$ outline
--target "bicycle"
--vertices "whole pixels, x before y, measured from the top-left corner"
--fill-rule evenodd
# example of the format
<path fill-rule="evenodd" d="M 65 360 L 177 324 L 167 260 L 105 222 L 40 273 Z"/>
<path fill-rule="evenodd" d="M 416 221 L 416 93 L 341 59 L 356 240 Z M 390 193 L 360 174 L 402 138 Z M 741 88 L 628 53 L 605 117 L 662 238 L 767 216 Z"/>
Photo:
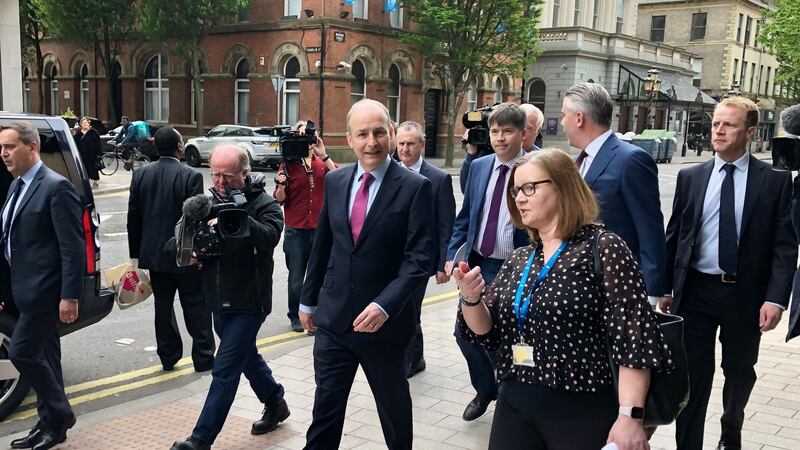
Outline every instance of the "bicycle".
<path fill-rule="evenodd" d="M 116 173 L 119 168 L 120 161 L 122 161 L 124 169 L 129 171 L 136 169 L 150 163 L 150 158 L 139 151 L 138 144 L 127 149 L 120 147 L 116 147 L 113 151 L 104 153 L 101 157 L 100 161 L 102 166 L 99 171 L 102 175 L 110 176 Z M 130 153 L 129 158 L 125 158 L 126 149 Z"/>

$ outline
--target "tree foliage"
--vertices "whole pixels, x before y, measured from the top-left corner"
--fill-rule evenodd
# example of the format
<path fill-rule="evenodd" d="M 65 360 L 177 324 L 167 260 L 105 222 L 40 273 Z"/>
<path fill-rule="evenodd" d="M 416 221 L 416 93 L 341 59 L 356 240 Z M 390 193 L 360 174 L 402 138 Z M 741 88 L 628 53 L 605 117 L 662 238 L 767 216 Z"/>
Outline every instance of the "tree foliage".
<path fill-rule="evenodd" d="M 195 104 L 197 109 L 196 120 L 198 135 L 204 134 L 203 125 L 203 102 L 200 79 L 200 64 L 200 46 L 204 38 L 212 28 L 224 23 L 250 4 L 250 0 L 179 0 L 168 2 L 160 0 L 141 0 L 140 5 L 140 29 L 148 38 L 158 41 L 169 41 L 172 52 L 181 57 L 191 64 L 191 70 L 188 75 L 192 76 Z"/>
<path fill-rule="evenodd" d="M 779 62 L 778 74 L 775 80 L 776 84 L 789 88 L 793 101 L 800 98 L 800 45 L 800 3 L 796 0 L 776 0 L 775 4 L 776 8 L 767 12 L 767 20 L 758 37 L 759 41 L 771 48 L 775 53 Z"/>
<path fill-rule="evenodd" d="M 36 72 L 39 95 L 38 108 L 38 113 L 44 113 L 44 102 L 43 75 L 44 57 L 41 45 L 43 40 L 47 37 L 48 33 L 46 28 L 42 22 L 41 17 L 40 7 L 37 0 L 20 0 L 19 5 L 22 54 L 26 63 L 30 62 L 34 62 L 36 68 Z"/>
<path fill-rule="evenodd" d="M 493 75 L 519 76 L 526 65 L 533 61 L 538 54 L 535 40 L 538 33 L 541 0 L 402 0 L 407 17 L 417 24 L 412 33 L 402 33 L 400 39 L 415 48 L 425 60 L 433 65 L 433 72 L 442 82 L 446 97 L 448 120 L 448 140 L 444 163 L 451 167 L 453 160 L 453 144 L 457 110 L 471 82 L 484 74 Z"/>
<path fill-rule="evenodd" d="M 116 61 L 116 56 L 120 54 L 120 44 L 130 38 L 135 24 L 135 2 L 128 0 L 76 0 L 66 3 L 62 0 L 35 0 L 40 7 L 42 21 L 54 37 L 86 49 L 93 49 L 101 62 L 106 78 L 109 119 L 115 119 L 120 112 L 116 111 L 113 100 L 112 68 Z"/>

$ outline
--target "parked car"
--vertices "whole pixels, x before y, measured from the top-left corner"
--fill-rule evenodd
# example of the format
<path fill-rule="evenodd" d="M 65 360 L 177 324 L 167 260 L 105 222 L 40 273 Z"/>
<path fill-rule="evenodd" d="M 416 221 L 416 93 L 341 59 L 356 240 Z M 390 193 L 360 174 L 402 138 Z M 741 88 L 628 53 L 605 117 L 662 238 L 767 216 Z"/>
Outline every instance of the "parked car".
<path fill-rule="evenodd" d="M 0 112 L 0 125 L 16 121 L 26 121 L 38 128 L 41 141 L 40 157 L 48 167 L 70 180 L 78 192 L 83 210 L 82 222 L 87 260 L 83 293 L 79 300 L 79 313 L 78 320 L 71 324 L 60 324 L 59 334 L 63 336 L 98 322 L 110 313 L 114 303 L 114 292 L 102 286 L 99 268 L 100 254 L 100 244 L 98 238 L 99 215 L 96 210 L 90 183 L 68 126 L 62 118 L 30 114 L 20 114 Z M 10 341 L 18 315 L 15 305 L 4 298 L 6 307 L 0 312 L 0 420 L 14 411 L 29 391 L 29 384 L 19 373 L 8 358 Z M 0 199 L 5 199 L 11 182 L 13 178 L 4 165 L 0 163 Z"/>
<path fill-rule="evenodd" d="M 153 136 L 160 127 L 156 127 L 148 123 L 151 138 L 148 138 L 140 144 L 140 152 L 148 156 L 152 162 L 159 159 L 159 155 L 157 149 L 155 148 Z M 100 136 L 101 144 L 101 152 L 106 153 L 113 152 L 115 148 L 115 143 L 111 142 L 122 130 L 122 126 L 120 125 L 113 129 L 106 132 Z"/>
<path fill-rule="evenodd" d="M 272 127 L 258 127 L 238 125 L 218 125 L 205 135 L 189 139 L 185 145 L 185 159 L 187 164 L 196 167 L 207 161 L 214 146 L 221 142 L 234 142 L 246 148 L 250 154 L 251 165 L 257 165 L 273 167 L 277 167 L 281 161 L 279 146 L 279 138 L 272 135 Z"/>

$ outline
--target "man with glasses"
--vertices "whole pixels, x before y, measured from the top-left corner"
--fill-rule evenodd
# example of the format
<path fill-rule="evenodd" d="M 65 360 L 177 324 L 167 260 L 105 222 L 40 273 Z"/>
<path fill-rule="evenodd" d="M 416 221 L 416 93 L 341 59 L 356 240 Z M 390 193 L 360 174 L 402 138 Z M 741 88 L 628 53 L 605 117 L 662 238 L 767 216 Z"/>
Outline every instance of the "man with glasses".
<path fill-rule="evenodd" d="M 516 248 L 530 243 L 526 232 L 516 229 L 511 222 L 505 194 L 508 183 L 508 172 L 523 154 L 522 143 L 527 136 L 526 113 L 518 106 L 511 103 L 504 103 L 494 107 L 489 117 L 490 139 L 494 153 L 474 160 L 469 168 L 462 207 L 456 218 L 447 252 L 446 273 L 451 273 L 455 254 L 462 245 L 466 245 L 469 267 L 479 266 L 487 285 L 493 281 L 503 262 Z M 486 350 L 461 338 L 461 332 L 457 327 L 455 334 L 458 345 L 467 362 L 472 385 L 478 395 L 467 405 L 462 418 L 468 421 L 474 420 L 483 415 L 491 402 L 497 398 L 497 384 L 491 359 Z"/>
<path fill-rule="evenodd" d="M 221 243 L 222 255 L 193 261 L 201 268 L 203 289 L 206 300 L 213 312 L 214 326 L 220 339 L 219 348 L 212 372 L 213 377 L 205 403 L 191 436 L 182 442 L 175 442 L 171 450 L 208 450 L 221 430 L 236 395 L 241 375 L 245 376 L 260 402 L 265 405 L 261 419 L 252 424 L 251 434 L 260 435 L 273 430 L 291 414 L 284 399 L 284 387 L 276 382 L 270 369 L 258 351 L 256 337 L 272 306 L 273 251 L 280 239 L 284 219 L 279 205 L 264 189 L 264 178 L 262 174 L 250 173 L 249 153 L 244 148 L 231 144 L 220 144 L 211 152 L 210 161 L 213 189 L 225 201 L 243 195 L 247 202 L 239 206 L 247 212 L 249 236 L 245 238 L 222 238 Z M 207 223 L 213 227 L 217 226 L 217 219 L 213 218 Z"/>
<path fill-rule="evenodd" d="M 522 149 L 527 153 L 533 151 L 541 150 L 535 143 L 540 133 L 540 131 L 543 125 L 544 117 L 542 111 L 537 107 L 529 103 L 525 103 L 519 106 L 526 115 L 526 135 L 522 142 Z"/>
<path fill-rule="evenodd" d="M 201 276 L 196 267 L 178 267 L 173 256 L 164 251 L 165 243 L 173 236 L 176 222 L 181 218 L 183 202 L 188 198 L 203 192 L 202 175 L 179 161 L 184 152 L 182 135 L 170 126 L 159 129 L 155 134 L 155 145 L 161 157 L 157 162 L 134 171 L 130 188 L 127 222 L 129 254 L 132 259 L 138 259 L 138 267 L 150 270 L 154 299 L 155 331 L 158 355 L 164 371 L 171 371 L 182 356 L 183 348 L 180 331 L 177 324 L 173 304 L 177 290 L 187 330 L 192 338 L 192 358 L 195 370 L 201 372 L 210 370 L 214 362 L 215 343 L 211 323 L 211 314 L 206 306 L 201 288 Z"/>

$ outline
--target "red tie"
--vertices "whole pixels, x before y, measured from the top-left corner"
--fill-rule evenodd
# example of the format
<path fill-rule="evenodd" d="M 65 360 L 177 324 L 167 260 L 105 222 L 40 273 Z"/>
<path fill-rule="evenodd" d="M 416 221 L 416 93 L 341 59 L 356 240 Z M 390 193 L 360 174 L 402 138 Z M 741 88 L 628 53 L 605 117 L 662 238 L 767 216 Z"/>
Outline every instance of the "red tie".
<path fill-rule="evenodd" d="M 354 243 L 357 241 L 364 224 L 366 216 L 369 197 L 369 187 L 374 178 L 369 172 L 365 172 L 361 178 L 361 183 L 355 197 L 352 209 L 350 221 L 352 238 Z"/>
<path fill-rule="evenodd" d="M 579 173 L 583 162 L 588 155 L 588 153 L 584 150 L 583 149 L 577 158 L 576 157 L 575 163 L 579 171 Z"/>

